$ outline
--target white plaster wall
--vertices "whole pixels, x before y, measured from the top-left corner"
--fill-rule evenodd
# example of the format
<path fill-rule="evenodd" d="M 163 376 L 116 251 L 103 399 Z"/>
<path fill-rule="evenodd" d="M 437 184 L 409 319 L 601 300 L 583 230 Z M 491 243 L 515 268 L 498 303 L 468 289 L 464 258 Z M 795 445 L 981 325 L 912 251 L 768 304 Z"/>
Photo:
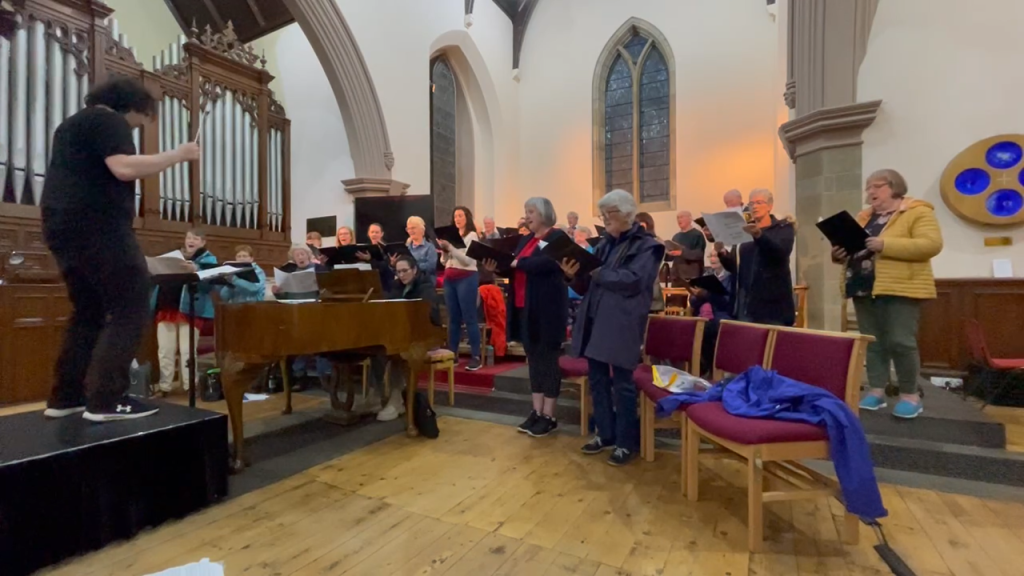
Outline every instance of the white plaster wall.
<path fill-rule="evenodd" d="M 858 101 L 884 100 L 879 117 L 864 134 L 863 167 L 865 175 L 879 168 L 892 168 L 901 172 L 909 182 L 910 194 L 934 203 L 945 241 L 944 250 L 933 262 L 937 277 L 992 277 L 992 259 L 1011 258 L 1016 276 L 1024 276 L 1024 230 L 973 226 L 958 219 L 943 203 L 938 186 L 944 168 L 960 151 L 982 138 L 1007 133 L 1024 133 L 1024 115 L 1020 110 L 1020 95 L 1024 89 L 1024 75 L 1019 66 L 1019 24 L 1024 21 L 1024 3 L 1017 0 L 989 0 L 967 4 L 956 0 L 903 0 L 879 2 L 866 57 L 859 74 Z M 987 236 L 1011 236 L 1015 243 L 1012 247 L 986 248 L 982 240 Z"/>
<path fill-rule="evenodd" d="M 551 197 L 560 216 L 572 209 L 580 213 L 583 223 L 592 224 L 592 89 L 594 72 L 600 53 L 615 31 L 632 16 L 654 24 L 667 37 L 676 60 L 677 208 L 698 212 L 720 210 L 722 193 L 733 187 L 746 193 L 755 188 L 775 186 L 778 105 L 782 95 L 777 86 L 778 26 L 768 13 L 763 0 L 544 0 L 538 5 L 527 34 L 521 62 L 520 141 L 522 185 L 518 200 L 535 194 Z M 654 213 L 658 234 L 667 237 L 676 230 L 674 212 Z M 783 207 L 791 206 L 789 190 L 776 190 L 776 202 Z"/>
<path fill-rule="evenodd" d="M 381 102 L 396 162 L 393 172 L 394 179 L 410 184 L 409 194 L 428 194 L 430 188 L 429 63 L 431 56 L 443 51 L 449 52 L 460 83 L 472 105 L 475 128 L 474 211 L 481 216 L 494 210 L 496 198 L 502 198 L 515 190 L 517 177 L 518 135 L 516 124 L 518 120 L 517 85 L 511 80 L 512 24 L 490 0 L 477 1 L 474 13 L 475 24 L 468 30 L 464 28 L 464 0 L 389 0 L 377 2 L 362 0 L 338 0 L 368 66 Z"/>

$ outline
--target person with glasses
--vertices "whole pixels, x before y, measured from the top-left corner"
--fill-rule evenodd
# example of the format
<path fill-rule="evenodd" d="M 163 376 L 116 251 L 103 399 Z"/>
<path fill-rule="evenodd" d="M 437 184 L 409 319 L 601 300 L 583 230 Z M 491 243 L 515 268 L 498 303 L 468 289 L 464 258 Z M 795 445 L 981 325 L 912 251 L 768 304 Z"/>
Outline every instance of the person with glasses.
<path fill-rule="evenodd" d="M 418 270 L 423 273 L 429 281 L 431 287 L 436 286 L 437 278 L 438 251 L 435 245 L 425 238 L 426 229 L 425 222 L 420 216 L 410 216 L 407 220 L 406 231 L 409 237 L 406 243 L 417 265 Z M 397 261 L 393 266 L 397 267 Z"/>
<path fill-rule="evenodd" d="M 890 380 L 890 366 L 894 366 L 901 396 L 893 411 L 894 416 L 907 419 L 916 418 L 923 409 L 918 385 L 920 362 L 917 338 L 921 303 L 937 296 L 931 261 L 944 248 L 941 233 L 932 204 L 907 196 L 908 188 L 904 177 L 894 170 L 885 169 L 874 172 L 867 178 L 865 188 L 867 209 L 858 214 L 857 220 L 869 234 L 865 250 L 848 255 L 842 248 L 832 248 L 832 260 L 845 268 L 844 297 L 852 298 L 860 332 L 876 337 L 867 350 L 867 374 L 870 391 L 860 403 L 860 409 L 876 411 L 886 407 L 885 389 Z"/>
<path fill-rule="evenodd" d="M 734 278 L 735 317 L 742 321 L 768 325 L 791 326 L 795 323 L 795 306 L 790 259 L 794 246 L 796 230 L 794 222 L 789 218 L 779 219 L 772 215 L 773 195 L 768 189 L 755 189 L 750 193 L 749 203 L 752 219 L 743 229 L 754 239 L 742 244 L 732 252 L 722 250 L 717 254 L 722 265 Z"/>
<path fill-rule="evenodd" d="M 603 197 L 597 204 L 606 230 L 605 238 L 596 247 L 595 254 L 603 264 L 587 274 L 579 274 L 579 263 L 565 260 L 560 263 L 564 274 L 577 293 L 584 295 L 572 332 L 572 356 L 587 358 L 597 435 L 581 449 L 584 454 L 595 455 L 607 450 L 613 451 L 607 463 L 618 466 L 627 464 L 637 456 L 639 449 L 638 392 L 632 375 L 639 362 L 652 298 L 651 287 L 656 280 L 665 251 L 664 245 L 636 221 L 637 207 L 633 195 L 623 190 L 614 190 Z"/>
<path fill-rule="evenodd" d="M 436 326 L 441 326 L 441 320 L 438 299 L 435 289 L 429 278 L 418 266 L 416 259 L 406 254 L 397 258 L 394 269 L 398 281 L 388 294 L 388 299 L 397 300 L 423 300 L 430 303 L 430 322 Z M 381 393 L 383 397 L 383 385 L 387 363 L 391 363 L 390 378 L 390 396 L 387 400 L 387 405 L 377 413 L 376 420 L 381 421 L 392 421 L 405 413 L 403 390 L 406 384 L 404 376 L 408 371 L 408 367 L 400 355 L 389 356 L 379 355 L 371 359 L 371 368 L 375 380 L 381 388 Z"/>

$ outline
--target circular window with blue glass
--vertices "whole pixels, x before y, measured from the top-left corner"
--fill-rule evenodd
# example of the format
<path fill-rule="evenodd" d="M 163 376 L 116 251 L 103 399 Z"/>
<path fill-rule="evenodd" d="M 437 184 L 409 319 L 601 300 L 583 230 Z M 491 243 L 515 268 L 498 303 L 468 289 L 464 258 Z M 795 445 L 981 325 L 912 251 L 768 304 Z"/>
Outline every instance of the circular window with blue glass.
<path fill-rule="evenodd" d="M 942 198 L 948 207 L 959 217 L 973 223 L 985 225 L 1016 225 L 1024 223 L 1024 135 L 1012 135 L 993 136 L 975 143 L 958 154 L 947 166 L 942 176 L 940 186 Z"/>

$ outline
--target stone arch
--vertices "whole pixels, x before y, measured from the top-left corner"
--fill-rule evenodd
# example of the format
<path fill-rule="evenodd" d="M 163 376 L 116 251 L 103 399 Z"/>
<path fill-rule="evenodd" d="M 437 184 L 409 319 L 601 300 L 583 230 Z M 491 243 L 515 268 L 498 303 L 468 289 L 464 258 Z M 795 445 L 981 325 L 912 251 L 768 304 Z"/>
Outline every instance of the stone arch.
<path fill-rule="evenodd" d="M 334 92 L 345 124 L 355 171 L 355 178 L 344 181 L 347 191 L 354 194 L 400 194 L 407 186 L 393 181 L 391 175 L 395 160 L 391 147 L 383 111 L 369 70 L 353 34 L 335 0 L 283 0 L 309 41 L 322 65 Z"/>
<path fill-rule="evenodd" d="M 474 137 L 476 152 L 474 156 L 475 209 L 481 219 L 485 213 L 494 213 L 498 177 L 505 167 L 500 165 L 495 151 L 500 133 L 500 124 L 495 120 L 501 118 L 501 111 L 496 89 L 483 57 L 469 33 L 464 30 L 452 30 L 440 35 L 432 44 L 430 50 L 430 60 L 443 54 L 455 72 L 456 79 L 468 102 L 474 122 Z"/>

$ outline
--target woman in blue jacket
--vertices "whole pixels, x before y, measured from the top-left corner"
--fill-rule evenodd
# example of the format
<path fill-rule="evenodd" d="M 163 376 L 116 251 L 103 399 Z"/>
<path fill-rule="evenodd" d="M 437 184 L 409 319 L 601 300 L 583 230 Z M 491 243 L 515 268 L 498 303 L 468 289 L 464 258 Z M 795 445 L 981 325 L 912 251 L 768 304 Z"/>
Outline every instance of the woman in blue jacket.
<path fill-rule="evenodd" d="M 252 282 L 233 276 L 227 277 L 228 285 L 221 287 L 219 294 L 222 302 L 230 303 L 259 302 L 265 300 L 266 284 L 266 277 L 264 272 L 254 261 L 252 248 L 246 244 L 236 247 L 235 262 L 250 263 L 257 277 L 257 282 Z"/>
<path fill-rule="evenodd" d="M 176 366 L 180 365 L 180 378 L 184 389 L 189 390 L 187 363 L 192 353 L 189 347 L 189 293 L 184 286 L 167 286 L 154 289 L 151 304 L 156 313 L 158 353 L 160 371 L 159 388 L 164 396 L 172 391 Z M 205 232 L 191 229 L 186 235 L 181 254 L 198 270 L 216 267 L 217 258 L 205 248 L 206 243 Z M 214 309 L 211 297 L 213 286 L 205 282 L 199 282 L 194 305 L 194 322 L 191 328 L 195 333 L 196 343 L 204 326 L 214 318 Z M 176 357 L 180 357 L 180 364 L 176 362 Z"/>

